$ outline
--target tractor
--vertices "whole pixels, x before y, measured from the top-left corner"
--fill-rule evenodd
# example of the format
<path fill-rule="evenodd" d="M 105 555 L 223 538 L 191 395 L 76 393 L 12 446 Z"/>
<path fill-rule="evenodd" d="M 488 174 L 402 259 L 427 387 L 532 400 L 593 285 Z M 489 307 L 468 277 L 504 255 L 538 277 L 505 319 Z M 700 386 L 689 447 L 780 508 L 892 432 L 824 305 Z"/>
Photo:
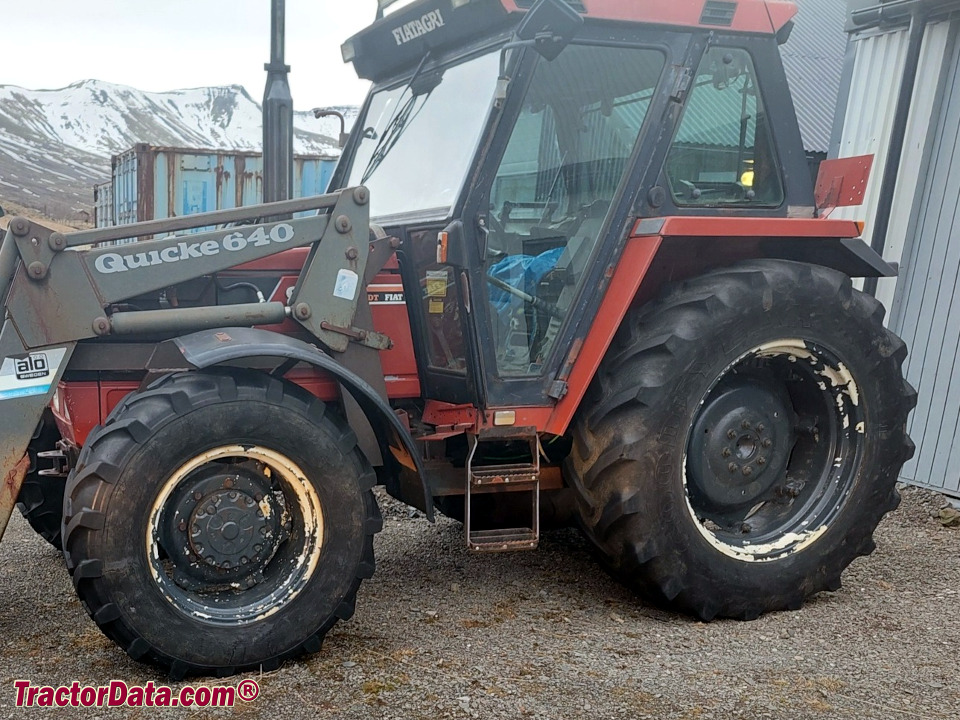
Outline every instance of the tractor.
<path fill-rule="evenodd" d="M 435 509 L 462 522 L 469 552 L 533 551 L 544 527 L 579 526 L 605 569 L 647 601 L 707 620 L 799 608 L 813 593 L 837 589 L 848 563 L 872 551 L 875 526 L 898 504 L 897 472 L 914 451 L 905 427 L 917 395 L 901 376 L 906 345 L 883 326 L 884 308 L 854 281 L 896 273 L 861 239 L 863 224 L 828 217 L 834 207 L 860 204 L 865 178 L 864 162 L 826 162 L 814 188 L 779 53 L 797 8 L 785 0 L 418 0 L 379 17 L 342 46 L 343 59 L 372 84 L 326 195 L 62 235 L 22 217 L 13 218 L 0 247 L 0 297 L 4 302 L 0 381 L 0 530 L 16 504 L 35 530 L 61 550 L 82 604 L 100 629 L 133 658 L 159 666 L 173 677 L 273 669 L 286 660 L 318 649 L 331 626 L 352 616 L 359 585 L 374 573 L 374 536 L 383 526 L 374 487 L 434 518 Z"/>

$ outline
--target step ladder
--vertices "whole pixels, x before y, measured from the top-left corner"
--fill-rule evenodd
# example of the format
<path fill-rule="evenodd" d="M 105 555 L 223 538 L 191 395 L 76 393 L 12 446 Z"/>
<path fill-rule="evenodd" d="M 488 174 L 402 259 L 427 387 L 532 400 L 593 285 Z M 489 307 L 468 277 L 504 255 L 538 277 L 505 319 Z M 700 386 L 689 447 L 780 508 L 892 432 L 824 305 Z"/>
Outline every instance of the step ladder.
<path fill-rule="evenodd" d="M 510 436 L 498 434 L 481 436 L 470 436 L 470 451 L 467 463 L 467 479 L 464 524 L 468 551 L 479 553 L 508 552 L 537 549 L 539 541 L 540 448 L 538 435 Z M 477 530 L 473 528 L 472 501 L 478 494 L 526 492 L 531 495 L 531 519 L 528 527 Z M 525 440 L 529 443 L 531 461 L 527 463 L 476 466 L 478 445 L 490 442 L 503 442 L 507 440 Z"/>

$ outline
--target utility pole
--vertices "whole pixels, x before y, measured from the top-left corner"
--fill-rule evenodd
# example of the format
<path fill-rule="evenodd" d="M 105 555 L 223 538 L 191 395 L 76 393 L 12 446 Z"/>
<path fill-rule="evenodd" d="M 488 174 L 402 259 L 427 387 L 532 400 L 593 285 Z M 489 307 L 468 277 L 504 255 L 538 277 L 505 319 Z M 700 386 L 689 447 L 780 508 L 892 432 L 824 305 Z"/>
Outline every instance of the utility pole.
<path fill-rule="evenodd" d="M 263 202 L 271 202 L 291 199 L 293 179 L 293 103 L 288 81 L 290 67 L 284 63 L 285 31 L 285 0 L 272 0 L 271 23 L 271 49 L 270 62 L 266 64 L 267 78 L 263 102 Z"/>

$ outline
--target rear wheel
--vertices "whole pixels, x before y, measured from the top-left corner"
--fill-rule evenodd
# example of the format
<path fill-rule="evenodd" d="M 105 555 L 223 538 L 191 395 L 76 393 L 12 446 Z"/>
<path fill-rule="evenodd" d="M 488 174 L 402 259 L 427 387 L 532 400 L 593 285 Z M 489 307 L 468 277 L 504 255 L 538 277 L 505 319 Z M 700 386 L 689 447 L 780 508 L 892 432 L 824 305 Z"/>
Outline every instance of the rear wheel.
<path fill-rule="evenodd" d="M 62 550 L 61 529 L 65 482 L 65 477 L 40 476 L 37 453 L 55 450 L 61 437 L 51 412 L 47 409 L 28 447 L 30 466 L 21 486 L 17 500 L 17 508 L 33 529 L 45 540 L 58 550 Z"/>
<path fill-rule="evenodd" d="M 917 397 L 900 372 L 907 351 L 902 341 L 883 327 L 883 309 L 877 301 L 854 290 L 848 277 L 828 269 L 788 262 L 758 261 L 720 270 L 687 282 L 627 319 L 603 364 L 580 416 L 568 469 L 579 494 L 581 523 L 612 573 L 648 599 L 709 619 L 719 615 L 749 619 L 766 611 L 799 607 L 805 598 L 821 590 L 839 588 L 841 573 L 854 558 L 873 551 L 872 533 L 882 516 L 900 502 L 895 486 L 900 467 L 914 452 L 904 426 Z"/>
<path fill-rule="evenodd" d="M 136 659 L 161 665 L 175 678 L 190 673 L 230 674 L 251 668 L 273 669 L 286 659 L 319 649 L 324 634 L 339 620 L 351 617 L 359 584 L 374 573 L 373 536 L 383 525 L 372 492 L 376 475 L 358 451 L 354 434 L 320 401 L 299 388 L 258 373 L 221 373 L 174 374 L 127 398 L 90 437 L 68 482 L 64 537 L 67 562 L 82 602 L 102 630 Z"/>

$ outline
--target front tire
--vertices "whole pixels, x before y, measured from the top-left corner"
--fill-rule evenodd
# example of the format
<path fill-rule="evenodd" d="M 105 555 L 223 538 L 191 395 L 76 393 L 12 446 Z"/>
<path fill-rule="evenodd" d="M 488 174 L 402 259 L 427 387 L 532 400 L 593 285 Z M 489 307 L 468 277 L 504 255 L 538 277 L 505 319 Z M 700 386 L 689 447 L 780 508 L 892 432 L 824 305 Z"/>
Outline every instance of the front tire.
<path fill-rule="evenodd" d="M 251 669 L 271 670 L 290 657 L 319 650 L 324 635 L 338 620 L 350 618 L 360 582 L 374 573 L 373 536 L 383 525 L 372 491 L 377 477 L 357 449 L 355 435 L 324 404 L 300 388 L 259 373 L 222 371 L 173 374 L 126 398 L 90 436 L 68 481 L 64 536 L 65 556 L 80 599 L 101 630 L 135 659 L 159 665 L 175 677 L 199 673 L 223 676 Z"/>
<path fill-rule="evenodd" d="M 812 593 L 840 587 L 840 575 L 851 561 L 874 550 L 872 535 L 882 516 L 900 503 L 895 484 L 901 467 L 914 451 L 904 428 L 917 396 L 901 375 L 906 345 L 883 327 L 883 307 L 874 299 L 854 290 L 849 278 L 833 270 L 791 262 L 755 261 L 715 271 L 672 288 L 659 300 L 628 316 L 596 377 L 578 419 L 567 471 L 579 493 L 581 525 L 611 573 L 649 600 L 708 619 L 719 616 L 752 619 L 767 611 L 799 608 Z"/>

